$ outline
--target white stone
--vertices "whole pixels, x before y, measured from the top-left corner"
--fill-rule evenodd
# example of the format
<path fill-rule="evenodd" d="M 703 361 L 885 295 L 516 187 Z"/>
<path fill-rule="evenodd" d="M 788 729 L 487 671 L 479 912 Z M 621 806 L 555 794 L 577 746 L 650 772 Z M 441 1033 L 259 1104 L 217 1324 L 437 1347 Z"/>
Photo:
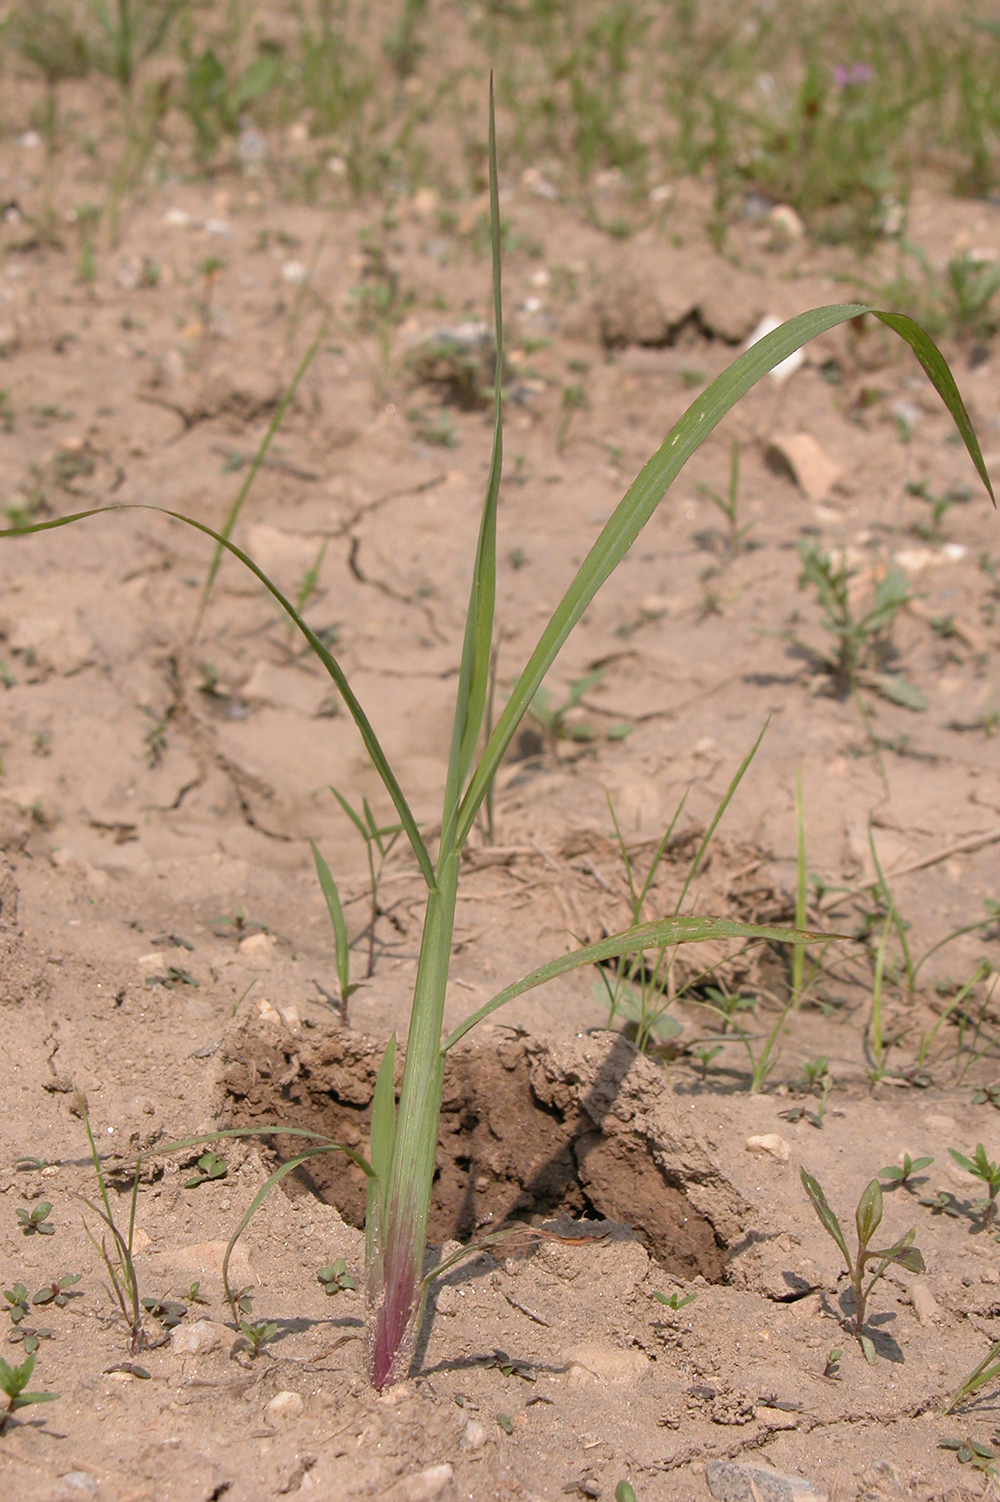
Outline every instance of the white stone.
<path fill-rule="evenodd" d="M 448 1462 L 430 1467 L 401 1480 L 383 1494 L 384 1502 L 434 1502 L 451 1482 L 454 1475 L 453 1467 Z"/>
<path fill-rule="evenodd" d="M 769 1156 L 783 1163 L 788 1162 L 791 1151 L 790 1145 L 780 1134 L 774 1133 L 751 1135 L 746 1142 L 746 1150 L 754 1155 Z"/>
<path fill-rule="evenodd" d="M 266 933 L 258 933 L 247 936 L 239 943 L 239 954 L 241 959 L 251 967 L 257 969 L 270 969 L 273 962 L 274 939 Z"/>
<path fill-rule="evenodd" d="M 790 472 L 797 485 L 815 504 L 823 503 L 841 475 L 841 467 L 827 455 L 815 439 L 806 432 L 784 435 L 775 435 L 768 444 L 767 457 L 772 462 L 776 461 Z"/>
<path fill-rule="evenodd" d="M 777 384 L 782 384 L 799 369 L 804 362 L 804 355 L 801 349 L 794 351 L 769 372 L 772 380 Z M 767 335 L 781 326 L 782 320 L 768 314 L 762 319 L 748 339 L 745 348 L 749 349 Z"/>
<path fill-rule="evenodd" d="M 475 1419 L 469 1419 L 465 1426 L 462 1437 L 462 1443 L 465 1448 L 474 1451 L 481 1449 L 487 1441 L 487 1429 L 483 1423 Z"/>
<path fill-rule="evenodd" d="M 304 1412 L 304 1403 L 301 1394 L 292 1390 L 282 1390 L 267 1404 L 267 1411 L 271 1418 L 284 1420 L 298 1418 Z"/>
<path fill-rule="evenodd" d="M 649 1359 L 643 1351 L 636 1349 L 627 1349 L 590 1342 L 576 1346 L 567 1352 L 565 1358 L 571 1382 L 575 1385 L 595 1381 L 621 1386 L 634 1385 L 646 1375 L 649 1367 Z"/>
<path fill-rule="evenodd" d="M 940 1310 L 936 1300 L 926 1283 L 918 1281 L 911 1285 L 910 1294 L 913 1306 L 920 1326 L 926 1326 L 937 1321 L 940 1316 Z"/>
<path fill-rule="evenodd" d="M 172 1336 L 171 1347 L 175 1352 L 185 1354 L 203 1354 L 219 1349 L 227 1332 L 224 1328 L 208 1320 L 199 1320 L 190 1325 L 182 1324 L 175 1329 Z"/>
<path fill-rule="evenodd" d="M 137 963 L 139 969 L 144 978 L 151 979 L 166 979 L 168 972 L 166 957 L 160 952 L 153 952 L 138 958 Z"/>

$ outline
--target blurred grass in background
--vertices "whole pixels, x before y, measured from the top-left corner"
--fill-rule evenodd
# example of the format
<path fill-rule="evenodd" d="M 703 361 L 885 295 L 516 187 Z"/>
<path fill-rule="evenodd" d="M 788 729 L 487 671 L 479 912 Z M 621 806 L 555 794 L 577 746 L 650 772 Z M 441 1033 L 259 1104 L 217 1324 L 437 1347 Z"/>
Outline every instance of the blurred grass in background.
<path fill-rule="evenodd" d="M 457 205 L 483 192 L 487 178 L 482 99 L 488 67 L 497 70 L 502 160 L 542 195 L 580 201 L 600 218 L 600 196 L 613 186 L 620 206 L 606 228 L 626 236 L 650 205 L 650 191 L 690 174 L 712 183 L 716 242 L 750 195 L 794 206 L 815 236 L 867 249 L 880 234 L 901 232 L 915 174 L 929 170 L 958 195 L 984 195 L 1000 187 L 1000 4 L 922 4 L 908 0 L 772 0 L 752 5 L 715 0 L 225 0 L 14 0 L 0 22 L 0 64 L 5 76 L 4 128 L 24 130 L 18 87 L 36 96 L 27 107 L 51 158 L 75 137 L 97 161 L 116 151 L 118 192 L 125 193 L 159 170 L 215 173 L 228 167 L 273 176 L 283 194 L 316 202 L 346 192 L 392 199 L 431 185 L 444 229 Z M 99 88 L 103 105 L 97 134 L 87 111 L 60 108 L 61 93 Z M 271 132 L 292 130 L 296 151 L 272 150 Z"/>

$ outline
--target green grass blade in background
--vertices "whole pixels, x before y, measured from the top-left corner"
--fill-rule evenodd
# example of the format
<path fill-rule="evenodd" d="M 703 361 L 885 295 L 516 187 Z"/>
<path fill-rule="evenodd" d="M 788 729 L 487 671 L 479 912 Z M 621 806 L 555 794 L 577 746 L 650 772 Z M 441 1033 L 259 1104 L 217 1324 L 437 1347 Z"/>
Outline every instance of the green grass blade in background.
<path fill-rule="evenodd" d="M 479 807 L 524 714 L 568 636 L 598 590 L 625 555 L 685 463 L 734 405 L 772 368 L 821 333 L 874 310 L 863 304 L 838 304 L 798 315 L 751 346 L 693 402 L 633 483 L 600 534 L 548 624 L 517 683 L 480 760 L 461 805 L 457 841 L 460 846 L 467 837 Z M 950 411 L 977 470 L 995 502 L 980 448 L 964 405 L 944 358 L 920 326 L 902 315 L 874 313 L 910 345 Z"/>
<path fill-rule="evenodd" d="M 247 567 L 265 587 L 298 628 L 334 682 L 355 722 L 375 767 L 395 806 L 428 887 L 436 890 L 434 869 L 413 815 L 370 723 L 339 664 L 286 597 L 252 559 L 230 540 L 207 525 L 182 513 L 145 503 L 119 503 L 17 528 L 0 529 L 0 538 L 48 531 L 99 515 L 136 509 L 156 512 L 188 525 L 216 541 Z"/>
<path fill-rule="evenodd" d="M 996 500 L 980 447 L 969 416 L 948 365 L 940 351 L 920 324 L 905 315 L 875 310 L 870 310 L 876 318 L 899 335 L 910 347 L 944 402 L 955 423 L 983 483 L 996 508 Z"/>
<path fill-rule="evenodd" d="M 495 337 L 494 438 L 465 630 L 457 696 L 453 735 L 442 821 L 441 860 L 449 851 L 454 823 L 463 787 L 474 758 L 483 721 L 490 673 L 496 588 L 496 524 L 503 455 L 502 414 L 503 340 L 500 225 L 493 83 L 491 75 L 489 110 L 489 172 Z"/>
<path fill-rule="evenodd" d="M 300 383 L 316 355 L 327 332 L 327 325 L 324 321 L 314 341 L 306 352 L 278 405 L 262 441 L 251 463 L 250 468 L 223 525 L 204 585 L 192 633 L 193 640 L 198 634 L 223 554 L 249 492 L 268 450 Z"/>
<path fill-rule="evenodd" d="M 344 1003 L 350 991 L 349 969 L 350 957 L 347 931 L 342 907 L 334 880 L 326 863 L 314 841 L 309 840 L 319 880 L 328 909 L 334 931 L 337 968 L 341 999 Z"/>
<path fill-rule="evenodd" d="M 675 908 L 675 916 L 679 914 L 685 898 L 710 841 L 719 823 L 757 751 L 770 722 L 768 718 L 756 740 L 737 770 L 718 806 L 689 869 L 686 879 Z"/>
<path fill-rule="evenodd" d="M 819 943 L 850 936 L 796 930 L 785 927 L 750 924 L 708 917 L 677 916 L 635 927 L 564 955 L 534 971 L 498 994 L 459 1025 L 442 1044 L 443 1055 L 485 1017 L 517 997 L 549 980 L 583 966 L 627 954 L 659 949 L 685 943 L 727 938 L 741 938 L 801 945 Z"/>

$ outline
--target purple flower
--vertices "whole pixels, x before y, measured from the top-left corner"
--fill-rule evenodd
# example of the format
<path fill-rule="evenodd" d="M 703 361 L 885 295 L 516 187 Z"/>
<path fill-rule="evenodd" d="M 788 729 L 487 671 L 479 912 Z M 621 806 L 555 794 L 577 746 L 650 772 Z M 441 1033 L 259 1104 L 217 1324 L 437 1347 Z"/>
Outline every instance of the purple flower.
<path fill-rule="evenodd" d="M 834 70 L 834 80 L 837 87 L 843 89 L 852 85 L 858 85 L 874 81 L 875 74 L 870 65 L 863 63 L 857 63 L 848 68 L 837 66 Z"/>

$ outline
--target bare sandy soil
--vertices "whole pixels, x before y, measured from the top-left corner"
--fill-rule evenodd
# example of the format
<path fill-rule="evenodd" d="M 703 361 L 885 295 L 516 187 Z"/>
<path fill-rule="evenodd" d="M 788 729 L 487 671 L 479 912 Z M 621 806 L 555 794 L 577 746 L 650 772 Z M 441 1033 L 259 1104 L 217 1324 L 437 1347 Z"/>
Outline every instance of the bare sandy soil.
<path fill-rule="evenodd" d="M 255 1360 L 236 1358 L 219 1276 L 223 1245 L 275 1160 L 261 1145 L 227 1148 L 228 1176 L 189 1190 L 185 1163 L 156 1157 L 156 1143 L 217 1125 L 279 1119 L 365 1135 L 375 1048 L 405 1022 L 420 930 L 420 876 L 399 846 L 385 867 L 371 978 L 351 999 L 350 1030 L 338 1027 L 332 942 L 306 839 L 316 838 L 343 888 L 359 976 L 368 956 L 364 851 L 327 787 L 389 813 L 349 718 L 258 584 L 227 559 L 196 640 L 191 635 L 210 553 L 206 538 L 149 511 L 127 511 L 0 547 L 0 839 L 0 1018 L 3 1028 L 1 1239 L 5 1288 L 82 1273 L 65 1307 L 33 1310 L 2 1339 L 45 1325 L 34 1381 L 61 1399 L 17 1416 L 0 1441 L 0 1486 L 10 1499 L 254 1499 L 301 1492 L 325 1498 L 609 1498 L 626 1475 L 642 1500 L 766 1494 L 712 1460 L 761 1461 L 843 1499 L 980 1495 L 985 1482 L 938 1442 L 958 1432 L 987 1443 L 998 1418 L 994 1398 L 944 1420 L 943 1400 L 1000 1334 L 1000 1251 L 948 1149 L 997 1151 L 994 1107 L 970 1102 L 995 1069 L 988 1056 L 954 1084 L 955 1027 L 942 1026 L 924 1071 L 871 1087 L 864 1045 L 878 938 L 829 951 L 809 1002 L 789 1020 L 766 1091 L 750 1097 L 744 1050 L 730 1041 L 706 1073 L 681 1048 L 705 1032 L 704 1014 L 681 1000 L 674 1060 L 642 1058 L 608 1021 L 592 972 L 515 1002 L 454 1065 L 444 1118 L 434 1232 L 441 1243 L 512 1215 L 550 1221 L 564 1237 L 510 1259 L 477 1256 L 440 1286 L 405 1385 L 377 1399 L 365 1376 L 359 1293 L 325 1297 L 315 1270 L 339 1257 L 360 1277 L 359 1186 L 348 1173 L 272 1194 L 239 1244 L 236 1275 L 278 1336 Z M 552 702 L 599 670 L 571 717 L 590 739 L 523 738 L 497 781 L 495 846 L 475 835 L 460 901 L 447 1025 L 546 958 L 625 925 L 630 912 L 606 792 L 641 871 L 685 789 L 691 789 L 650 912 L 668 912 L 728 780 L 769 716 L 767 735 L 691 890 L 697 910 L 786 922 L 794 913 L 796 772 L 801 769 L 810 867 L 827 889 L 810 920 L 853 933 L 874 912 L 869 827 L 917 956 L 999 898 L 998 583 L 979 560 L 1000 555 L 998 524 L 934 391 L 883 330 L 849 327 L 818 342 L 789 381 L 763 383 L 700 452 L 572 638 L 553 674 Z M 40 185 L 39 149 L 6 139 L 0 165 L 10 195 L 0 272 L 3 503 L 47 517 L 117 501 L 178 509 L 217 527 L 321 318 L 331 323 L 251 489 L 235 539 L 292 594 L 326 545 L 306 615 L 339 655 L 421 820 L 432 828 L 443 783 L 464 603 L 490 444 L 488 412 L 452 405 L 419 352 L 429 335 L 489 316 L 489 272 L 473 214 L 445 233 L 420 195 L 385 225 L 377 209 L 292 206 L 237 172 L 145 191 L 83 284 L 75 228 L 52 247 L 30 229 Z M 669 212 L 620 243 L 519 180 L 503 182 L 510 375 L 500 533 L 498 696 L 504 693 L 610 510 L 702 381 L 722 370 L 759 322 L 843 297 L 844 255 L 799 242 L 779 252 L 749 218 L 719 258 L 709 245 L 704 190 L 682 183 Z M 905 1189 L 885 1195 L 889 1234 L 916 1226 L 927 1274 L 890 1276 L 873 1295 L 874 1367 L 840 1326 L 850 1307 L 836 1253 L 800 1189 L 799 1167 L 816 1172 L 846 1224 L 864 1183 L 903 1151 L 934 1154 L 925 1189 L 956 1196 L 959 1215 L 933 1214 Z M 130 1154 L 149 1149 L 135 1243 L 143 1296 L 164 1297 L 199 1280 L 203 1297 L 167 1337 L 152 1315 L 138 1378 L 76 1195 L 95 1193 L 74 1092 L 83 1090 L 124 1211 Z M 860 685 L 869 725 L 818 660 L 830 647 L 813 592 L 798 589 L 802 538 L 849 559 L 858 611 L 892 563 L 914 591 Z M 983 956 L 998 964 L 996 924 L 948 944 L 921 970 L 915 996 L 889 989 L 890 1068 L 906 1073 L 921 1037 Z M 909 232 L 935 258 L 1000 241 L 1000 206 L 951 201 L 929 184 L 916 195 Z M 997 346 L 945 342 L 992 470 L 1000 476 Z M 769 951 L 728 976 L 758 996 L 754 1036 L 769 1029 L 788 990 L 784 961 Z M 700 486 L 726 491 L 732 439 L 741 444 L 740 521 L 753 545 L 725 558 L 722 517 Z M 800 1112 L 802 1063 L 826 1054 L 833 1083 L 821 1129 Z M 366 332 L 357 312 L 374 282 L 394 288 L 400 319 Z M 830 469 L 782 469 L 776 451 L 802 433 L 816 441 Z M 49 1200 L 55 1235 L 21 1234 L 15 1210 Z M 881 673 L 901 674 L 927 704 L 911 710 L 879 692 Z M 931 533 L 921 480 L 932 495 L 969 488 Z M 675 1289 L 697 1297 L 674 1312 L 651 1297 Z M 567 1228 L 566 1216 L 598 1221 L 596 1239 Z"/>

